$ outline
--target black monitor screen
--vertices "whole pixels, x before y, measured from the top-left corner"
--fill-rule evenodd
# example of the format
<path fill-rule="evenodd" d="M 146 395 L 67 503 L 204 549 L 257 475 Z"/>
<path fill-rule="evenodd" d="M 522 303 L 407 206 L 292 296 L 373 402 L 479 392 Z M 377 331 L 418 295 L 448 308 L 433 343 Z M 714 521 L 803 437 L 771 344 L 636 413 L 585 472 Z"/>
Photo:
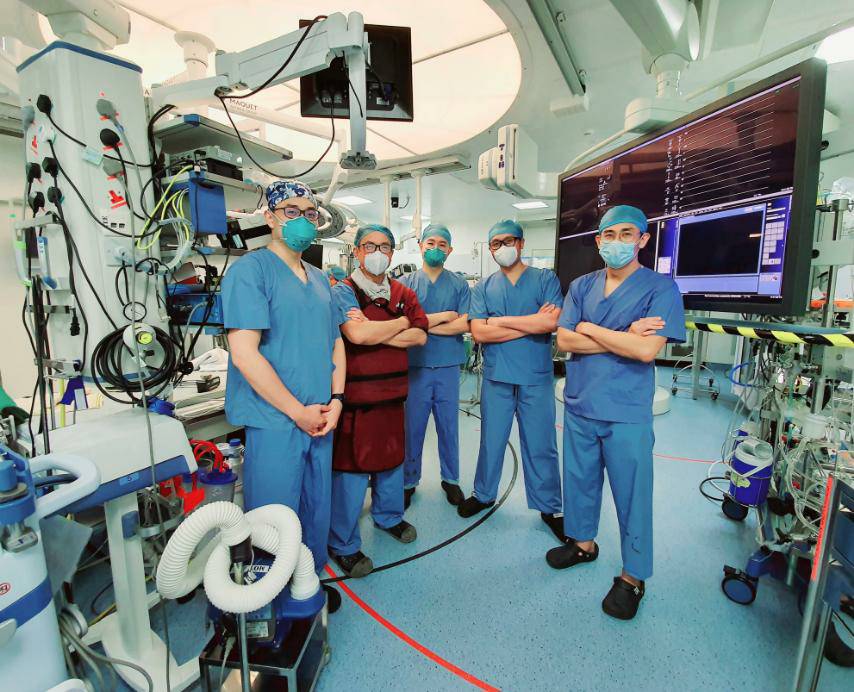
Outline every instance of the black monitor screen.
<path fill-rule="evenodd" d="M 364 106 L 366 118 L 372 120 L 412 121 L 414 117 L 411 40 L 411 28 L 365 24 L 365 28 L 370 46 L 370 62 L 365 74 L 366 84 L 366 104 L 358 104 L 360 109 Z M 300 78 L 301 113 L 303 117 L 328 117 L 332 114 L 340 118 L 349 117 L 350 99 L 350 87 L 349 72 L 343 58 L 335 58 L 329 68 Z M 308 20 L 300 20 L 300 28 L 309 24 Z"/>
<path fill-rule="evenodd" d="M 323 245 L 314 242 L 309 248 L 302 253 L 302 259 L 309 264 L 323 270 Z"/>
<path fill-rule="evenodd" d="M 759 206 L 758 210 L 743 210 L 716 218 L 688 217 L 681 222 L 677 254 L 676 272 L 677 277 L 703 276 L 756 275 L 761 271 L 760 254 L 762 233 L 764 226 L 764 208 Z M 716 242 L 709 244 L 708 238 L 714 238 Z"/>
<path fill-rule="evenodd" d="M 823 110 L 824 68 L 811 60 L 708 107 L 593 163 L 566 173 L 560 182 L 557 252 L 557 269 L 564 288 L 577 276 L 602 267 L 595 244 L 595 233 L 602 214 L 617 203 L 638 206 L 647 214 L 651 238 L 640 262 L 675 279 L 689 307 L 752 312 L 802 312 L 806 302 L 806 279 L 797 273 L 808 272 L 817 177 L 821 116 Z"/>

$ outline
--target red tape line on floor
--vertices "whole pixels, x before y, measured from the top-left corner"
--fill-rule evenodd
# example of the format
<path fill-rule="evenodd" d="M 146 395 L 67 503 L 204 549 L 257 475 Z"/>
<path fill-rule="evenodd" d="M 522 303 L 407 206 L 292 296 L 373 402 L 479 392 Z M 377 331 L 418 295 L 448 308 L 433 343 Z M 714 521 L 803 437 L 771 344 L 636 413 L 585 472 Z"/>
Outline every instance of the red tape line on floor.
<path fill-rule="evenodd" d="M 341 588 L 353 602 L 367 614 L 401 640 L 435 663 L 451 672 L 477 688 L 491 692 L 500 692 L 500 688 L 494 687 L 482 681 L 446 660 L 408 635 L 382 616 L 352 591 L 345 582 L 338 582 L 335 586 Z M 324 570 L 332 577 L 339 576 L 327 565 Z"/>
<path fill-rule="evenodd" d="M 654 453 L 654 456 L 665 459 L 678 461 L 699 463 L 710 464 L 717 463 L 712 460 L 696 459 L 677 456 L 666 455 L 664 454 Z"/>

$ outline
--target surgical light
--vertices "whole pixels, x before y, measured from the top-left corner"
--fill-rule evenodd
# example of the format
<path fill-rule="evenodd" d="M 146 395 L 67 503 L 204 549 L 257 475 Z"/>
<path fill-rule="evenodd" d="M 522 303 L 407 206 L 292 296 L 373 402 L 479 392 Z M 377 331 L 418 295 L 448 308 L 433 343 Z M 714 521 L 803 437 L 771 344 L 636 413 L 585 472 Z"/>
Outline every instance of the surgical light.
<path fill-rule="evenodd" d="M 546 208 L 549 206 L 544 202 L 537 200 L 532 201 L 518 202 L 511 205 L 514 207 L 521 210 L 537 209 L 542 208 Z"/>
<path fill-rule="evenodd" d="M 349 196 L 345 196 L 339 197 L 334 198 L 334 201 L 343 205 L 348 206 L 355 206 L 367 204 L 371 204 L 373 202 L 371 200 L 361 197 L 354 195 Z"/>
<path fill-rule="evenodd" d="M 827 37 L 820 45 L 816 52 L 816 57 L 820 58 L 831 64 L 854 60 L 854 26 Z"/>

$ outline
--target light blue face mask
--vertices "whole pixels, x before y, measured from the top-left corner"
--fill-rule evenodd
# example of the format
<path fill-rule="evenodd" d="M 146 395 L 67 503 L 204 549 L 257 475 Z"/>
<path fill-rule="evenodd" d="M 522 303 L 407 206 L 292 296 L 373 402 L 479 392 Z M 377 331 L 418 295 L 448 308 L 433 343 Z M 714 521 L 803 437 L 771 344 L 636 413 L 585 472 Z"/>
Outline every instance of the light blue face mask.
<path fill-rule="evenodd" d="M 600 255 L 608 267 L 614 269 L 619 269 L 624 267 L 630 263 L 634 258 L 638 246 L 634 243 L 626 243 L 618 241 L 602 241 L 599 250 Z"/>
<path fill-rule="evenodd" d="M 295 219 L 289 220 L 281 225 L 281 235 L 286 245 L 295 252 L 303 252 L 308 249 L 317 236 L 317 227 L 302 215 Z"/>

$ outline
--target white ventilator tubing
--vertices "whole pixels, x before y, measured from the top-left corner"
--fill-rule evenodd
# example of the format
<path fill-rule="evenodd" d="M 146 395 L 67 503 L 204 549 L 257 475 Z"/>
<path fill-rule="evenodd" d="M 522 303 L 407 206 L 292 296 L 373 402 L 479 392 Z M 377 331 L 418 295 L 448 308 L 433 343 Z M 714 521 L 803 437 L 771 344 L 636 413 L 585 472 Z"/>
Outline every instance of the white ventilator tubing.
<path fill-rule="evenodd" d="M 238 506 L 229 502 L 215 502 L 197 509 L 184 520 L 170 539 L 158 566 L 156 580 L 157 590 L 165 598 L 172 599 L 187 595 L 203 581 L 208 600 L 220 610 L 237 614 L 255 611 L 271 602 L 291 580 L 291 594 L 295 599 L 304 600 L 314 595 L 320 588 L 311 553 L 301 542 L 301 525 L 293 510 L 283 505 L 266 505 L 244 514 Z M 229 574 L 231 563 L 229 547 L 240 543 L 250 536 L 252 545 L 274 555 L 274 562 L 265 576 L 251 584 L 236 584 Z M 211 530 L 219 530 L 219 536 L 191 561 L 192 553 Z"/>

